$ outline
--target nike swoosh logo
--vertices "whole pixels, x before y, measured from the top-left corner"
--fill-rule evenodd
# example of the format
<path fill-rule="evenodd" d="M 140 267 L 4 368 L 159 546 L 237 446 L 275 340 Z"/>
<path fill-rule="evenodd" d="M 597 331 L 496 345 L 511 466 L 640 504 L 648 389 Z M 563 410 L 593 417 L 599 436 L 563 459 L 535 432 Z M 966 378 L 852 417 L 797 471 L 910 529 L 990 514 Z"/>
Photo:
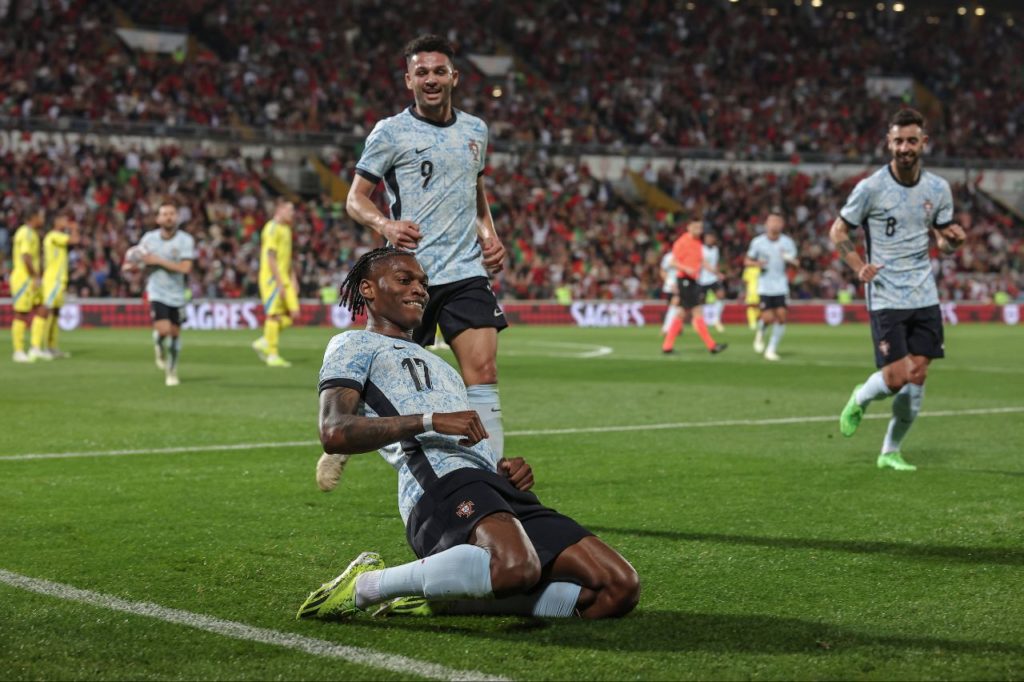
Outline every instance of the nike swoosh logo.
<path fill-rule="evenodd" d="M 402 350 L 400 349 L 405 349 L 406 347 L 402 345 L 395 344 L 393 347 L 395 349 Z"/>
<path fill-rule="evenodd" d="M 503 311 L 500 309 L 495 309 L 494 313 L 494 317 L 496 317 L 504 315 Z"/>
<path fill-rule="evenodd" d="M 501 412 L 501 409 L 499 408 L 493 408 L 492 406 L 491 411 L 492 412 Z"/>
<path fill-rule="evenodd" d="M 425 147 L 421 149 L 418 148 L 414 150 L 416 154 L 419 154 L 433 147 L 432 146 Z"/>

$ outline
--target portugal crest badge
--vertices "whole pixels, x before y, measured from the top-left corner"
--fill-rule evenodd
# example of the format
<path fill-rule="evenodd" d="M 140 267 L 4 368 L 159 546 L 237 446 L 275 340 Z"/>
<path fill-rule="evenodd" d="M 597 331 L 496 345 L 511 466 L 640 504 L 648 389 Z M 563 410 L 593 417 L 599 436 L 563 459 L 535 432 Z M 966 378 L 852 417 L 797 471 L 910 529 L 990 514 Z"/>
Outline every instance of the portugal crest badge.
<path fill-rule="evenodd" d="M 468 500 L 460 503 L 456 508 L 456 515 L 461 518 L 469 518 L 475 512 L 475 505 L 473 501 Z"/>

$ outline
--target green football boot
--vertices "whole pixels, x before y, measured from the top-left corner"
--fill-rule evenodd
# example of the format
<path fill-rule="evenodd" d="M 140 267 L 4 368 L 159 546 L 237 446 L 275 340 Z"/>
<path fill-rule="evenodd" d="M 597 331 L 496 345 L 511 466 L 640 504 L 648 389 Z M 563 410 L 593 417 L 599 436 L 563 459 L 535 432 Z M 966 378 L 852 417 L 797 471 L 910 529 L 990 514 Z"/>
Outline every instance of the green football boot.
<path fill-rule="evenodd" d="M 856 399 L 856 394 L 864 384 L 858 384 L 853 390 L 849 399 L 840 416 L 840 430 L 843 436 L 848 437 L 852 436 L 856 431 L 864 415 L 864 410 L 859 404 Z"/>
<path fill-rule="evenodd" d="M 899 451 L 885 453 L 878 456 L 877 463 L 877 467 L 881 469 L 887 468 L 891 468 L 898 471 L 916 471 L 917 467 L 906 462 Z"/>
<path fill-rule="evenodd" d="M 398 616 L 429 617 L 437 614 L 436 605 L 432 605 L 425 598 L 417 596 L 407 596 L 393 599 L 381 605 L 373 612 L 372 617 L 379 618 Z"/>
<path fill-rule="evenodd" d="M 316 618 L 328 620 L 338 620 L 350 618 L 363 610 L 356 605 L 356 581 L 359 575 L 369 571 L 385 569 L 386 565 L 380 555 L 374 552 L 363 552 L 350 563 L 343 573 L 311 593 L 299 609 L 295 619 Z"/>

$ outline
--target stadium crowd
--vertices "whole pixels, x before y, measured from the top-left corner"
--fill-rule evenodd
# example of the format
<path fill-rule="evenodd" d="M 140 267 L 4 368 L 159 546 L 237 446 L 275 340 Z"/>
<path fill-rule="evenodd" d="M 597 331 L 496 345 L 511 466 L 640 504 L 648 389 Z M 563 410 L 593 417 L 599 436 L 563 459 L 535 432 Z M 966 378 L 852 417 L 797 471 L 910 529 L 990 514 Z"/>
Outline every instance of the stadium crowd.
<path fill-rule="evenodd" d="M 780 207 L 788 217 L 787 231 L 799 245 L 800 268 L 792 273 L 793 298 L 834 299 L 844 290 L 856 293 L 852 272 L 838 264 L 826 233 L 853 181 L 837 184 L 826 175 L 747 173 L 737 170 L 688 173 L 680 166 L 650 177 L 662 190 L 685 207 L 679 215 L 652 210 L 630 199 L 619 183 L 598 180 L 581 164 L 554 161 L 541 153 L 491 163 L 488 184 L 495 224 L 510 253 L 509 265 L 494 285 L 504 299 L 551 299 L 563 288 L 577 299 L 637 299 L 657 297 L 661 284 L 658 261 L 690 216 L 704 216 L 707 228 L 720 235 L 727 296 L 739 296 L 743 254 L 769 207 Z M 124 251 L 152 226 L 156 202 L 169 195 L 180 203 L 183 225 L 196 239 L 198 255 L 191 279 L 193 297 L 256 297 L 260 229 L 270 214 L 275 196 L 265 180 L 274 167 L 269 157 L 246 159 L 241 156 L 167 147 L 151 152 L 82 146 L 23 153 L 8 152 L 0 161 L 0 253 L 5 254 L 0 295 L 6 295 L 11 239 L 29 199 L 40 198 L 49 209 L 69 208 L 83 227 L 83 242 L 71 252 L 69 291 L 80 297 L 139 296 L 142 280 L 121 270 Z M 954 258 L 934 261 L 943 296 L 952 300 L 984 300 L 1001 290 L 1016 298 L 1024 287 L 1024 232 L 973 187 L 955 185 L 956 204 L 972 239 Z M 294 252 L 303 296 L 316 297 L 323 288 L 334 289 L 359 255 L 379 244 L 379 237 L 349 220 L 342 205 L 320 195 L 297 203 Z M 329 163 L 342 175 L 351 173 L 351 161 L 337 156 Z"/>
<path fill-rule="evenodd" d="M 7 117 L 152 122 L 172 125 L 241 126 L 297 131 L 338 131 L 366 134 L 376 121 L 407 104 L 396 45 L 428 27 L 441 27 L 458 47 L 463 78 L 458 105 L 489 120 L 493 140 L 546 145 L 561 143 L 635 144 L 725 151 L 742 157 L 819 152 L 855 157 L 881 152 L 878 125 L 893 106 L 893 96 L 869 93 L 867 77 L 901 75 L 915 79 L 913 96 L 933 121 L 934 157 L 1021 158 L 1024 154 L 1024 84 L 1017 66 L 1024 61 L 1022 29 L 997 18 L 932 17 L 923 12 L 837 12 L 795 6 L 773 13 L 752 3 L 589 2 L 578 0 L 510 4 L 491 1 L 403 5 L 374 0 L 339 4 L 301 2 L 119 0 L 116 4 L 66 0 L 62 2 L 16 3 L 0 23 L 0 112 Z M 190 31 L 200 47 L 188 54 L 157 55 L 130 51 L 111 30 L 124 15 L 140 25 Z M 516 66 L 501 82 L 487 81 L 466 56 L 509 52 Z"/>

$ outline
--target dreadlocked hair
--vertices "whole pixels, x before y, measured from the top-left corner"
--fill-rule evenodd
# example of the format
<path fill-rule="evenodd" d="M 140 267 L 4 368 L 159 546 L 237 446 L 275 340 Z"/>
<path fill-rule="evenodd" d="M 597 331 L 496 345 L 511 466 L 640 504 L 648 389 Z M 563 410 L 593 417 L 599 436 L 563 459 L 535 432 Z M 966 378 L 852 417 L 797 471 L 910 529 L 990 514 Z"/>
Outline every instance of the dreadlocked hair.
<path fill-rule="evenodd" d="M 366 301 L 359 292 L 359 285 L 362 280 L 369 277 L 373 264 L 381 260 L 395 256 L 414 256 L 411 252 L 391 246 L 386 246 L 368 251 L 358 259 L 341 285 L 339 293 L 339 305 L 348 308 L 354 317 L 366 309 Z"/>

